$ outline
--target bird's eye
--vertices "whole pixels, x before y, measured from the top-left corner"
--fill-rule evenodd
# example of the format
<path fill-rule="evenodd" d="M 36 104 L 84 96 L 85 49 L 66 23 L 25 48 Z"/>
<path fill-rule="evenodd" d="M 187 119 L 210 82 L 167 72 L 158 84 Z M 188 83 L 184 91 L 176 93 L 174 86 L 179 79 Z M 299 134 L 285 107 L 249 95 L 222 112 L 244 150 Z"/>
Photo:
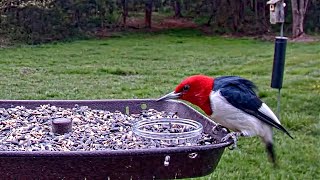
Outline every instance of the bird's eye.
<path fill-rule="evenodd" d="M 190 87 L 189 85 L 185 85 L 183 88 L 183 91 L 187 91 L 191 88 Z"/>

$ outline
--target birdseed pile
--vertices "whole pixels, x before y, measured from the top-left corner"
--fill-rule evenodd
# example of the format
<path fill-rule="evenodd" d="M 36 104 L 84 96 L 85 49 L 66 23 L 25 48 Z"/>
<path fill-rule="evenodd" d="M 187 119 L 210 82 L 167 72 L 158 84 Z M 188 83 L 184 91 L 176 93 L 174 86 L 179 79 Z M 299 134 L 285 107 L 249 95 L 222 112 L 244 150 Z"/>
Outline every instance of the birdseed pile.
<path fill-rule="evenodd" d="M 151 140 L 147 141 L 140 137 L 135 135 L 132 131 L 132 125 L 139 120 L 165 118 L 179 118 L 175 113 L 160 112 L 153 109 L 144 110 L 137 114 L 132 114 L 128 115 L 124 114 L 119 111 L 111 112 L 103 110 L 92 109 L 86 106 L 82 106 L 76 105 L 72 108 L 65 108 L 49 105 L 42 105 L 33 109 L 28 109 L 22 106 L 18 106 L 10 108 L 0 108 L 0 151 L 82 151 L 105 150 L 137 149 L 158 148 L 181 146 L 193 146 L 208 145 L 216 143 L 216 140 L 208 134 L 202 133 L 201 137 L 197 142 L 191 143 L 175 144 L 169 143 L 159 140 Z M 72 131 L 64 134 L 52 133 L 52 121 L 58 118 L 67 118 L 72 120 Z M 176 127 L 173 131 L 175 132 L 186 131 Z"/>

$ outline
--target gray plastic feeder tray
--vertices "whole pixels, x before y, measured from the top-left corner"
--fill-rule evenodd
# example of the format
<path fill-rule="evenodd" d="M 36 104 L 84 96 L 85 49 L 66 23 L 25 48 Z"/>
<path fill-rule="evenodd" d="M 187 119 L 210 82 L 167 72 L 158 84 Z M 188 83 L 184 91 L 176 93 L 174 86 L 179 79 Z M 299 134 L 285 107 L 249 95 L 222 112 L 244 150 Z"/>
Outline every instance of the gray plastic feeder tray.
<path fill-rule="evenodd" d="M 227 142 L 211 145 L 187 147 L 178 147 L 147 149 L 127 150 L 93 151 L 56 152 L 50 151 L 37 151 L 33 152 L 17 151 L 4 151 L 0 152 L 0 175 L 1 179 L 163 179 L 186 178 L 196 177 L 208 175 L 214 171 L 226 147 L 232 144 L 232 140 Z M 204 131 L 218 138 L 222 138 L 228 132 L 220 131 L 215 135 L 211 133 L 212 128 L 215 124 L 197 111 L 183 102 L 175 101 L 167 101 L 159 102 L 149 99 L 130 99 L 126 100 L 0 100 L 0 108 L 8 108 L 14 106 L 24 106 L 27 108 L 33 108 L 45 104 L 49 104 L 62 107 L 74 107 L 75 103 L 81 106 L 88 106 L 93 109 L 97 109 L 108 110 L 112 112 L 118 110 L 124 113 L 140 113 L 141 109 L 150 108 L 155 109 L 159 111 L 176 112 L 179 117 L 191 119 L 199 121 L 203 125 Z"/>

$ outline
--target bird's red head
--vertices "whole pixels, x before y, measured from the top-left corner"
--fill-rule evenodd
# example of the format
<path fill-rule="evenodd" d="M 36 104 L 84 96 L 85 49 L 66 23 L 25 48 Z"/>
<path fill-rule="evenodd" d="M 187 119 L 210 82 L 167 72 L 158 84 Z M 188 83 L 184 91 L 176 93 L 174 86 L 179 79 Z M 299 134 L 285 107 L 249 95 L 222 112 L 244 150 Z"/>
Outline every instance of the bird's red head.
<path fill-rule="evenodd" d="M 167 95 L 163 96 L 160 100 L 167 99 L 180 99 L 185 100 L 200 107 L 207 115 L 211 115 L 212 113 L 209 97 L 213 87 L 214 79 L 210 77 L 202 75 L 196 75 L 185 78 L 175 89 L 175 91 Z"/>

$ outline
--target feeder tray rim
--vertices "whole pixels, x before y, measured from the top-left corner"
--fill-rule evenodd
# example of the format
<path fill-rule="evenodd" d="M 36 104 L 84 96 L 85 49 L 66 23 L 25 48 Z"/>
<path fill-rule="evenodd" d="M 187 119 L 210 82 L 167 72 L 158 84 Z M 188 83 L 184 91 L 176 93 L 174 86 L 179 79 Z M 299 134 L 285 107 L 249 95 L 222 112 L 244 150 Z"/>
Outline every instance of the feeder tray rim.
<path fill-rule="evenodd" d="M 62 156 L 60 157 L 67 156 L 100 156 L 102 155 L 119 156 L 137 154 L 155 154 L 160 153 L 165 154 L 181 152 L 187 152 L 204 151 L 216 148 L 226 147 L 232 144 L 233 142 L 231 139 L 227 141 L 222 143 L 208 145 L 200 146 L 195 146 L 175 147 L 157 148 L 143 149 L 139 149 L 117 150 L 110 150 L 88 151 L 0 151 L 0 157 L 8 156 L 12 156 L 16 157 L 21 156 L 30 156 L 34 157 L 49 156 L 55 157 Z"/>

